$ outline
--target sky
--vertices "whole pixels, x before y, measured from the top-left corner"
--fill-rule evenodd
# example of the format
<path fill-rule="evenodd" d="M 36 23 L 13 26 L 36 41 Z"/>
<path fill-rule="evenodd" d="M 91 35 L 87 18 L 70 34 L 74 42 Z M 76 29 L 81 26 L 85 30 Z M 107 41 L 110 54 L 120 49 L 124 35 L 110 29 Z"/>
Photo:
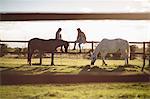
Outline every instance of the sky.
<path fill-rule="evenodd" d="M 150 12 L 150 0 L 0 0 L 0 12 L 44 12 L 42 13 L 47 12 L 83 12 L 81 13 L 86 12 L 120 12 Z"/>
<path fill-rule="evenodd" d="M 73 41 L 77 40 L 76 39 L 77 33 L 77 28 L 81 28 L 81 29 L 85 34 L 87 36 L 87 40 L 90 41 L 100 41 L 104 38 L 112 39 L 116 38 L 120 38 L 125 39 L 129 41 L 150 41 L 150 20 L 77 20 L 75 21 L 71 20 L 65 21 L 62 20 L 58 21 L 20 21 L 22 22 L 16 21 L 18 22 L 12 21 L 6 21 L 0 22 L 0 40 L 28 40 L 35 37 L 46 39 L 55 38 L 55 34 L 58 28 L 62 28 L 62 32 L 61 32 L 63 40 Z M 0 13 L 17 12 L 35 12 L 42 13 L 46 12 L 53 13 L 53 12 L 57 13 L 61 13 L 65 12 L 70 13 L 92 13 L 123 12 L 145 12 L 150 13 L 150 0 L 0 0 Z M 22 44 L 22 45 L 11 43 L 10 46 L 26 46 L 26 44 Z"/>

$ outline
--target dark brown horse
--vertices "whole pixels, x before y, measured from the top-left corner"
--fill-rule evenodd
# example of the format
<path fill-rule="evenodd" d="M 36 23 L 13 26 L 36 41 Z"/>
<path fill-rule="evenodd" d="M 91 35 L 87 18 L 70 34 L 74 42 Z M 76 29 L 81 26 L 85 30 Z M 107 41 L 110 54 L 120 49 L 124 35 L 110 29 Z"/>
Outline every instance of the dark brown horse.
<path fill-rule="evenodd" d="M 38 50 L 39 51 L 40 59 L 40 64 L 42 64 L 42 56 L 44 52 L 50 52 L 51 54 L 51 65 L 54 65 L 54 54 L 57 48 L 57 47 L 64 46 L 65 50 L 65 52 L 67 52 L 69 44 L 68 42 L 63 40 L 53 39 L 46 40 L 37 38 L 34 38 L 30 40 L 28 44 L 28 62 L 31 66 L 31 59 L 33 54 L 35 50 Z"/>

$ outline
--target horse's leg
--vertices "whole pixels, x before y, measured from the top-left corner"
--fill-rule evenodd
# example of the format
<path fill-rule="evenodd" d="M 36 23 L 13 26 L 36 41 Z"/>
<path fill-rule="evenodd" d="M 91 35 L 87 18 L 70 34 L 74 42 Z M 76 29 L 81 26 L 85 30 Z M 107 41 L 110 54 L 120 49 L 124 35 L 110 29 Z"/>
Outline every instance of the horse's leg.
<path fill-rule="evenodd" d="M 105 59 L 105 55 L 106 57 L 107 53 L 103 53 L 102 55 L 101 53 L 102 61 L 102 66 L 105 65 L 107 66 L 106 62 L 104 61 Z"/>
<path fill-rule="evenodd" d="M 61 52 L 65 52 L 63 50 L 63 46 L 61 46 Z"/>
<path fill-rule="evenodd" d="M 102 57 L 102 66 L 103 66 L 105 62 Z"/>
<path fill-rule="evenodd" d="M 126 58 L 127 62 L 127 66 L 129 64 L 128 57 Z"/>
<path fill-rule="evenodd" d="M 122 55 L 125 61 L 125 65 L 128 65 L 128 55 L 124 52 L 126 51 L 121 51 L 121 55 Z"/>
<path fill-rule="evenodd" d="M 102 66 L 105 65 L 105 62 L 102 58 Z"/>
<path fill-rule="evenodd" d="M 52 52 L 51 55 L 51 65 L 54 65 L 54 52 Z"/>
<path fill-rule="evenodd" d="M 129 63 L 128 57 L 129 53 L 128 55 L 129 52 L 127 52 L 126 54 L 127 66 Z"/>
<path fill-rule="evenodd" d="M 125 55 L 125 65 L 128 65 L 129 61 L 128 60 L 128 56 L 126 52 Z"/>
<path fill-rule="evenodd" d="M 102 67 L 103 65 L 107 66 L 106 62 L 104 61 L 105 59 L 104 57 L 102 60 Z"/>
<path fill-rule="evenodd" d="M 28 52 L 28 61 L 26 61 L 30 64 L 28 65 L 31 65 L 31 52 Z"/>
<path fill-rule="evenodd" d="M 32 65 L 31 61 L 32 59 L 32 57 L 34 50 L 30 50 L 32 51 L 28 52 L 28 61 L 29 65 Z"/>

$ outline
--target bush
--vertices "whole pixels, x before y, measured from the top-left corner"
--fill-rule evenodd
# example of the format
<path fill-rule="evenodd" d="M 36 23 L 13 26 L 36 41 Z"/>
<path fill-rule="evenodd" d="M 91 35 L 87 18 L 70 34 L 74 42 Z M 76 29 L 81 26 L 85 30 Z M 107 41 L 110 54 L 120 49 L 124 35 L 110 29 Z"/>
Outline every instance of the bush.
<path fill-rule="evenodd" d="M 0 44 L 0 57 L 2 57 L 7 54 L 8 50 L 7 52 L 7 45 L 5 44 Z"/>
<path fill-rule="evenodd" d="M 135 45 L 131 45 L 130 48 L 130 53 L 132 53 L 130 56 L 130 60 L 132 60 L 136 59 L 136 55 L 135 52 L 138 47 Z"/>

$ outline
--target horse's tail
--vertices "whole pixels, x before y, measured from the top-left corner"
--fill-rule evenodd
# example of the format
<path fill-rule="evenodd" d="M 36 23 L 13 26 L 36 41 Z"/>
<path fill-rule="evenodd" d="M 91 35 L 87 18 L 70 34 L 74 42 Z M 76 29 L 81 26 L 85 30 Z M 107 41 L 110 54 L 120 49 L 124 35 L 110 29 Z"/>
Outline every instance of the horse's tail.
<path fill-rule="evenodd" d="M 31 58 L 32 54 L 30 42 L 28 44 L 28 62 L 31 66 Z"/>
<path fill-rule="evenodd" d="M 130 56 L 130 46 L 128 42 L 127 45 L 128 43 L 127 48 L 127 52 L 129 58 Z"/>

